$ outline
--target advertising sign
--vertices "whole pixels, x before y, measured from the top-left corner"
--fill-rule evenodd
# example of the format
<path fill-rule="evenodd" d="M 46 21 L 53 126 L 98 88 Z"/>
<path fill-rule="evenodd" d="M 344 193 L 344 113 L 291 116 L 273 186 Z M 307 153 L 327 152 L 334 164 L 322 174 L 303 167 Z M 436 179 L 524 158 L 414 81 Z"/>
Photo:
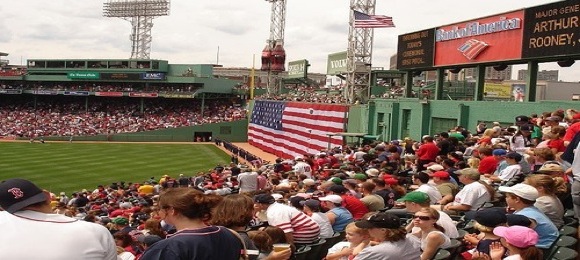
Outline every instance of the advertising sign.
<path fill-rule="evenodd" d="M 64 91 L 63 93 L 64 95 L 81 96 L 89 96 L 89 91 Z"/>
<path fill-rule="evenodd" d="M 101 79 L 104 80 L 139 80 L 142 78 L 141 77 L 140 73 L 101 73 Z"/>
<path fill-rule="evenodd" d="M 0 89 L 0 94 L 22 94 L 22 90 L 18 89 Z"/>
<path fill-rule="evenodd" d="M 165 98 L 194 98 L 194 95 L 192 94 L 185 94 L 169 93 L 165 93 L 161 95 L 161 96 Z"/>
<path fill-rule="evenodd" d="M 67 74 L 67 78 L 70 79 L 100 79 L 100 73 L 98 72 L 70 72 L 68 73 Z"/>
<path fill-rule="evenodd" d="M 398 36 L 397 69 L 408 69 L 430 67 L 434 66 L 433 65 L 434 36 L 435 28 L 411 33 Z"/>
<path fill-rule="evenodd" d="M 525 21 L 522 48 L 522 58 L 530 58 L 575 54 L 580 54 L 580 3 L 577 1 L 562 1 L 554 3 L 525 9 Z"/>
<path fill-rule="evenodd" d="M 306 78 L 307 76 L 307 70 L 308 62 L 306 59 L 302 60 L 301 60 L 289 62 L 288 67 L 288 77 L 286 78 Z"/>
<path fill-rule="evenodd" d="M 33 93 L 37 95 L 57 95 L 58 93 L 58 91 L 56 90 L 34 90 Z"/>
<path fill-rule="evenodd" d="M 487 98 L 506 99 L 510 99 L 512 95 L 511 91 L 512 91 L 512 85 L 493 83 L 486 83 L 488 82 L 484 83 L 484 96 Z"/>
<path fill-rule="evenodd" d="M 148 72 L 146 73 L 142 73 L 141 75 L 141 79 L 146 80 L 165 80 L 165 73 L 159 72 Z"/>
<path fill-rule="evenodd" d="M 135 92 L 131 92 L 130 94 L 129 92 L 129 97 L 140 97 L 151 98 L 155 98 L 159 96 L 159 94 L 157 93 L 143 93 Z"/>
<path fill-rule="evenodd" d="M 347 73 L 347 52 L 345 51 L 343 52 L 336 53 L 330 54 L 328 55 L 327 66 L 327 75 L 336 75 L 343 74 Z"/>
<path fill-rule="evenodd" d="M 521 58 L 522 48 L 521 44 L 522 40 L 522 32 L 524 25 L 524 10 L 517 10 L 519 11 L 510 12 L 437 28 L 435 32 L 435 66 L 444 66 L 487 62 L 511 60 L 517 60 Z"/>
<path fill-rule="evenodd" d="M 121 97 L 123 96 L 123 92 L 95 92 L 95 96 L 99 96 L 112 97 Z"/>

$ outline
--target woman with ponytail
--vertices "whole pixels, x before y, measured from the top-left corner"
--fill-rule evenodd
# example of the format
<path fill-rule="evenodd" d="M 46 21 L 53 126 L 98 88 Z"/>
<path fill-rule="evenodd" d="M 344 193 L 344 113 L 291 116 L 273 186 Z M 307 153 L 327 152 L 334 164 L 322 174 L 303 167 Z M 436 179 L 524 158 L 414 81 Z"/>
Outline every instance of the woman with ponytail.
<path fill-rule="evenodd" d="M 414 226 L 419 228 L 420 230 L 410 235 L 410 236 L 415 242 L 419 244 L 422 251 L 421 260 L 425 260 L 432 259 L 439 248 L 444 248 L 450 246 L 450 238 L 444 234 L 445 229 L 436 223 L 440 216 L 439 212 L 433 208 L 425 207 L 414 214 L 413 221 Z"/>
<path fill-rule="evenodd" d="M 559 193 L 564 193 L 568 190 L 566 184 L 563 178 L 559 177 L 554 177 L 543 174 L 535 174 L 525 178 L 525 183 L 534 187 L 537 189 L 539 197 L 538 197 L 533 205 L 541 211 L 559 228 L 564 224 L 563 218 L 565 211 L 565 209 L 562 203 L 558 198 L 556 194 Z"/>

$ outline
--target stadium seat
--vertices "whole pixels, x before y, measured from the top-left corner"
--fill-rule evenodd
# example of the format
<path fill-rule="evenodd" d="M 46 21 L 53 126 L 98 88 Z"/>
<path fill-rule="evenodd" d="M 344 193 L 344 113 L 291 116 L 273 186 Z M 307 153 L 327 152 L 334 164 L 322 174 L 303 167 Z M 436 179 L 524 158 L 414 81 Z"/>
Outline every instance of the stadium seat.
<path fill-rule="evenodd" d="M 543 259 L 546 260 L 552 259 L 552 257 L 556 252 L 558 248 L 557 244 L 559 240 L 562 235 L 559 235 L 559 236 L 551 245 L 548 249 L 543 252 L 548 252 L 543 255 Z"/>
<path fill-rule="evenodd" d="M 575 236 L 577 233 L 577 229 L 573 227 L 569 226 L 563 226 L 559 231 L 560 235 L 565 236 Z"/>
<path fill-rule="evenodd" d="M 571 236 L 560 236 L 560 237 L 557 241 L 557 246 L 560 247 L 564 247 L 573 248 L 576 246 L 577 240 L 577 239 Z"/>
<path fill-rule="evenodd" d="M 577 228 L 578 226 L 578 219 L 577 219 L 573 217 L 565 217 L 563 219 L 564 221 L 564 225 L 573 227 Z"/>
<path fill-rule="evenodd" d="M 564 217 L 574 217 L 575 215 L 574 210 L 570 209 L 566 210 L 566 211 L 564 215 Z"/>
<path fill-rule="evenodd" d="M 329 247 L 330 248 L 337 243 L 341 241 L 342 241 L 343 238 L 341 233 L 339 232 L 335 232 L 333 236 L 324 240 L 326 240 L 326 243 L 322 246 L 320 254 L 325 257 L 328 252 Z"/>
<path fill-rule="evenodd" d="M 310 258 L 308 258 L 308 254 L 311 250 L 311 247 L 307 246 L 303 246 L 299 248 L 298 248 L 295 253 L 295 259 L 298 260 L 306 260 Z"/>
<path fill-rule="evenodd" d="M 444 249 L 438 249 L 438 250 L 435 255 L 432 259 L 433 260 L 443 260 L 447 259 L 451 256 L 450 252 Z"/>
<path fill-rule="evenodd" d="M 324 249 L 324 245 L 326 244 L 326 240 L 325 239 L 321 239 L 315 243 L 306 245 L 309 246 L 311 249 L 308 254 L 307 259 L 316 259 L 318 260 L 323 258 L 321 254 L 322 254 L 322 250 Z"/>
<path fill-rule="evenodd" d="M 578 254 L 575 250 L 565 247 L 558 247 L 555 253 L 552 257 L 551 259 L 560 260 L 572 260 L 577 258 Z"/>
<path fill-rule="evenodd" d="M 455 255 L 458 251 L 461 246 L 462 246 L 462 242 L 460 240 L 456 239 L 452 239 L 451 238 L 450 243 L 451 241 L 450 246 L 443 248 L 444 249 L 448 251 L 449 251 L 450 255 Z"/>
<path fill-rule="evenodd" d="M 468 232 L 464 230 L 460 229 L 458 229 L 458 235 L 459 233 L 458 239 L 463 239 L 464 236 L 468 234 Z"/>

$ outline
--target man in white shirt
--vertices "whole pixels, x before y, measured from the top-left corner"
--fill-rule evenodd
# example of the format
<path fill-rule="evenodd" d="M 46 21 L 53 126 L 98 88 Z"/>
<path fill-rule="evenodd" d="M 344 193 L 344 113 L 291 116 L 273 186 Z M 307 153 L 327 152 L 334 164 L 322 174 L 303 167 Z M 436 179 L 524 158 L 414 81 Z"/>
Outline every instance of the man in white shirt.
<path fill-rule="evenodd" d="M 459 212 L 463 212 L 474 211 L 481 207 L 485 203 L 491 200 L 491 194 L 486 186 L 479 182 L 480 174 L 477 169 L 467 168 L 456 172 L 459 174 L 459 179 L 465 186 L 458 193 L 455 197 L 454 202 L 448 203 L 442 209 L 450 214 L 456 214 Z"/>
<path fill-rule="evenodd" d="M 413 183 L 419 186 L 416 190 L 417 191 L 424 192 L 430 197 L 431 204 L 435 204 L 436 203 L 442 199 L 442 195 L 441 194 L 437 188 L 429 184 L 429 175 L 424 172 L 420 172 L 414 175 L 413 176 Z"/>
<path fill-rule="evenodd" d="M 293 165 L 293 169 L 297 176 L 301 175 L 299 174 L 303 174 L 305 175 L 309 178 L 311 179 L 312 177 L 312 171 L 311 166 L 307 163 L 303 161 L 305 160 L 301 157 L 296 157 L 295 160 L 296 162 L 294 166 Z"/>
<path fill-rule="evenodd" d="M 249 169 L 244 172 L 240 173 L 237 178 L 239 182 L 239 192 L 242 193 L 248 193 L 256 191 L 258 188 L 258 173 L 250 170 Z"/>
<path fill-rule="evenodd" d="M 104 260 L 117 260 L 116 246 L 112 235 L 104 226 L 71 218 L 64 215 L 53 214 L 50 205 L 50 195 L 47 191 L 43 191 L 30 181 L 22 179 L 8 179 L 0 184 L 0 205 L 4 210 L 0 214 L 0 259 L 48 259 L 52 260 L 69 259 Z"/>

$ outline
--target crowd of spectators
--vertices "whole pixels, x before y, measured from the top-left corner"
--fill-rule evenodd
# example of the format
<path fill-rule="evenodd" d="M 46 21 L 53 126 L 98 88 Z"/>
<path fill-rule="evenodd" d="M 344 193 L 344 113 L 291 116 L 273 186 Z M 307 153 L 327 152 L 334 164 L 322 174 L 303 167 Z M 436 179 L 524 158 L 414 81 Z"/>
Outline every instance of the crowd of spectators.
<path fill-rule="evenodd" d="M 147 99 L 142 105 L 139 99 L 131 98 L 117 98 L 113 99 L 97 98 L 93 99 L 87 103 L 84 98 L 78 98 L 55 96 L 48 98 L 39 97 L 36 102 L 16 98 L 3 100 L 0 104 L 0 136 L 11 136 L 33 138 L 51 136 L 86 136 L 123 133 L 128 133 L 206 124 L 238 120 L 246 118 L 246 109 L 228 99 L 213 99 L 205 101 L 205 108 L 202 115 L 201 108 L 201 101 L 189 99 Z"/>
<path fill-rule="evenodd" d="M 55 213 L 105 225 L 114 235 L 120 254 L 148 257 L 146 237 L 156 235 L 149 240 L 166 241 L 152 247 L 150 254 L 162 255 L 165 249 L 178 254 L 171 234 L 187 232 L 171 223 L 181 223 L 180 213 L 190 219 L 230 228 L 240 235 L 252 259 L 288 259 L 290 255 L 274 249 L 277 243 L 288 243 L 295 255 L 308 254 L 308 259 L 430 259 L 441 249 L 473 259 L 540 259 L 556 252 L 560 230 L 565 226 L 577 226 L 580 206 L 575 190 L 580 180 L 579 142 L 580 113 L 570 110 L 548 112 L 541 115 L 518 116 L 510 126 L 480 124 L 473 132 L 459 126 L 446 132 L 423 136 L 419 141 L 408 139 L 376 142 L 358 147 L 345 146 L 270 163 L 256 160 L 250 164 L 236 161 L 241 150 L 228 146 L 234 152 L 231 165 L 218 165 L 212 170 L 195 174 L 174 176 L 166 175 L 136 183 L 117 182 L 74 193 L 70 199 L 64 192 L 53 196 L 52 204 Z M 188 209 L 168 198 L 180 198 L 173 189 L 189 194 L 192 189 L 199 192 L 190 194 L 194 202 L 209 201 L 202 209 L 217 207 L 216 215 L 190 215 Z M 564 217 L 565 211 L 573 209 L 576 217 Z M 321 248 L 310 253 L 304 249 L 311 246 Z M 230 145 L 220 140 L 216 145 Z"/>
<path fill-rule="evenodd" d="M 190 84 L 179 84 L 157 83 L 150 83 L 146 84 L 142 83 L 89 83 L 67 82 L 49 83 L 51 82 L 35 83 L 23 82 L 22 84 L 6 83 L 0 83 L 0 89 L 27 90 L 31 90 L 44 91 L 48 90 L 53 91 L 78 91 L 101 92 L 137 92 L 144 93 L 142 92 L 151 93 L 195 93 L 199 88 Z"/>

